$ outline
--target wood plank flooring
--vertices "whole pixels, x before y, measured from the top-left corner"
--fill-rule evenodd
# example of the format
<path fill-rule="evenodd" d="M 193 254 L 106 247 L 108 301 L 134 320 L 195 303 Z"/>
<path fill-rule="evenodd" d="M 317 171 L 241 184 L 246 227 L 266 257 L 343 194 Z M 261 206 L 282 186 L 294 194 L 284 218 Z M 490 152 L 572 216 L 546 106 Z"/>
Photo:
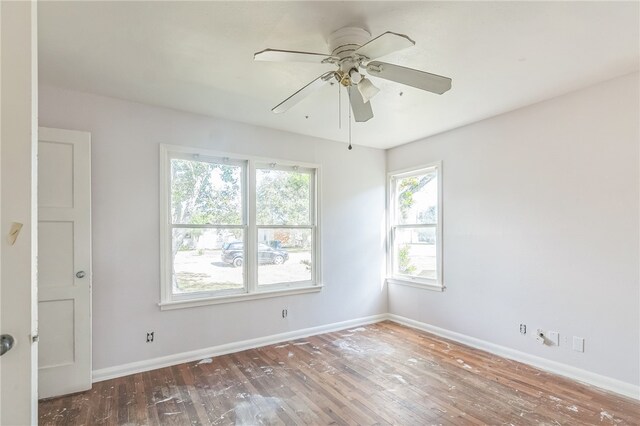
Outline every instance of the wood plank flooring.
<path fill-rule="evenodd" d="M 96 383 L 91 391 L 39 402 L 39 419 L 41 425 L 201 425 L 256 424 L 313 425 L 335 424 L 464 425 L 526 425 L 530 424 L 559 425 L 632 425 L 640 423 L 640 402 L 609 393 L 431 335 L 389 322 L 376 324 L 312 337 Z"/>

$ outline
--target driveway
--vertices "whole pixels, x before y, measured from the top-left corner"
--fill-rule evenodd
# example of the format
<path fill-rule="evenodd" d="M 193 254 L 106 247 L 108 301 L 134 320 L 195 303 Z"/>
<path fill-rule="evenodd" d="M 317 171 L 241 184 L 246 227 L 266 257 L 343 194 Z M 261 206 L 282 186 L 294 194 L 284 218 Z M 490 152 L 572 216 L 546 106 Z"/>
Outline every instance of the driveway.
<path fill-rule="evenodd" d="M 184 250 L 177 253 L 174 260 L 174 268 L 179 292 L 212 291 L 226 289 L 237 289 L 244 287 L 243 280 L 244 267 L 237 268 L 221 261 L 221 250 Z M 311 279 L 311 273 L 307 264 L 303 263 L 311 260 L 311 251 L 289 251 L 290 259 L 283 264 L 279 265 L 266 264 L 259 265 L 258 272 L 259 285 L 266 285 L 285 282 L 303 281 Z"/>

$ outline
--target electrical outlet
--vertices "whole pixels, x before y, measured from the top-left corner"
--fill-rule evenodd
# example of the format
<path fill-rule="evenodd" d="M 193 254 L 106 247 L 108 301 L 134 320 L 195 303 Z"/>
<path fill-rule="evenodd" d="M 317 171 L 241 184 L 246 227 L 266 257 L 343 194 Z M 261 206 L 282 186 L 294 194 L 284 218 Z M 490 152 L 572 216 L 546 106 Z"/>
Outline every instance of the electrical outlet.
<path fill-rule="evenodd" d="M 573 350 L 579 352 L 584 352 L 584 338 L 583 338 L 575 336 L 573 338 Z"/>
<path fill-rule="evenodd" d="M 288 314 L 288 309 L 286 308 L 282 310 L 282 317 L 283 319 L 287 318 Z"/>
<path fill-rule="evenodd" d="M 521 334 L 525 335 L 526 333 L 526 324 L 520 324 L 520 325 L 519 329 Z"/>
<path fill-rule="evenodd" d="M 151 332 L 147 332 L 146 338 L 146 342 L 149 343 L 153 342 L 154 340 L 154 333 L 153 331 Z"/>
<path fill-rule="evenodd" d="M 548 340 L 552 345 L 559 346 L 560 344 L 560 337 L 558 332 L 554 331 L 548 331 L 546 336 Z"/>

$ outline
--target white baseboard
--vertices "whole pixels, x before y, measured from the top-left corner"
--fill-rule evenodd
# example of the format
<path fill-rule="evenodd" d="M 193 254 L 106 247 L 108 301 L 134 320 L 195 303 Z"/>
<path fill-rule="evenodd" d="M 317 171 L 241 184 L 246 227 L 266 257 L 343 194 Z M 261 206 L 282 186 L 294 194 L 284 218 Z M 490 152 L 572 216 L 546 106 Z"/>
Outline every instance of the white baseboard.
<path fill-rule="evenodd" d="M 150 359 L 96 370 L 92 371 L 92 382 L 97 382 L 161 368 L 210 357 L 218 356 L 292 340 L 335 331 L 380 322 L 388 319 L 387 313 L 313 327 L 284 333 L 236 342 Z"/>
<path fill-rule="evenodd" d="M 393 314 L 388 314 L 388 319 L 399 324 L 424 331 L 506 358 L 521 362 L 552 373 L 556 374 L 590 385 L 636 399 L 640 399 L 640 386 L 635 385 L 568 365 L 529 354 L 462 334 Z"/>
<path fill-rule="evenodd" d="M 216 356 L 228 354 L 287 341 L 388 320 L 413 328 L 421 330 L 500 356 L 530 365 L 543 370 L 629 397 L 640 400 L 640 386 L 635 385 L 568 365 L 529 354 L 469 336 L 393 314 L 381 314 L 372 316 L 355 319 L 247 340 L 191 351 L 100 369 L 93 371 L 92 377 L 93 383 L 133 374 Z"/>

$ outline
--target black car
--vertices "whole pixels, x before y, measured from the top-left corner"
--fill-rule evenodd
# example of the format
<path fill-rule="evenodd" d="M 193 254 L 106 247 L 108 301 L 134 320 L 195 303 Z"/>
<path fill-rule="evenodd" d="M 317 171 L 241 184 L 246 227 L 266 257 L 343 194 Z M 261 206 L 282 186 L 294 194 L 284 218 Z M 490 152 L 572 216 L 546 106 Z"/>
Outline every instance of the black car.
<path fill-rule="evenodd" d="M 258 243 L 258 260 L 259 264 L 282 264 L 290 258 L 288 252 L 282 249 L 275 249 L 263 243 Z M 239 267 L 243 265 L 244 248 L 244 242 L 233 242 L 224 244 L 221 256 L 223 262 L 231 264 L 236 267 Z"/>

